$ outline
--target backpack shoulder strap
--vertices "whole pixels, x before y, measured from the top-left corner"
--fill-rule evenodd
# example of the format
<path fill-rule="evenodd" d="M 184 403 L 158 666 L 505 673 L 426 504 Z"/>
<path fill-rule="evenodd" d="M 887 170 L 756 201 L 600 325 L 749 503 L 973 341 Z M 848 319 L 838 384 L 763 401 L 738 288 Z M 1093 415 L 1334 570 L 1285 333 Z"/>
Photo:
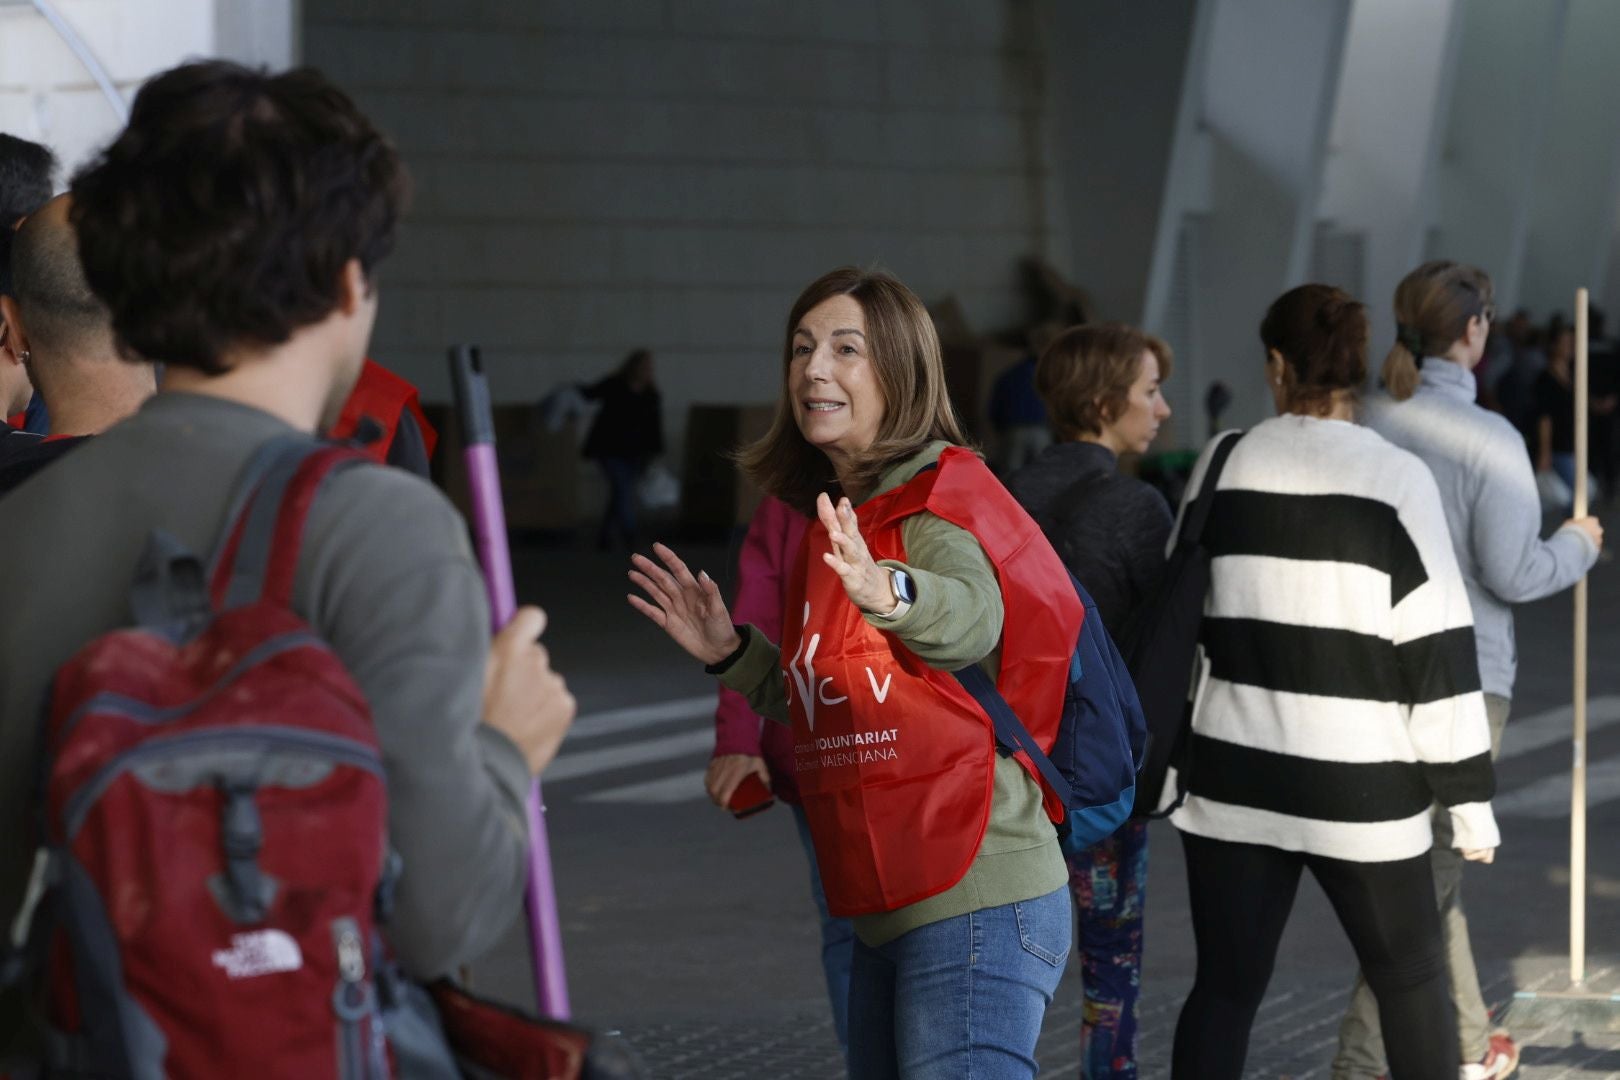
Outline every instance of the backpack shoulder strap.
<path fill-rule="evenodd" d="M 255 454 L 239 482 L 227 526 L 211 564 L 210 593 L 217 610 L 229 610 L 265 599 L 285 607 L 290 604 L 305 522 L 322 484 L 334 470 L 369 460 L 363 452 L 347 446 L 316 442 L 300 437 L 272 441 Z"/>
<path fill-rule="evenodd" d="M 1026 753 L 1037 770 L 1066 808 L 1072 800 L 1072 791 L 1068 782 L 1021 722 L 989 676 L 978 664 L 972 664 L 954 672 L 954 676 L 989 716 L 992 721 L 998 748 L 1009 754 L 1021 751 Z"/>
<path fill-rule="evenodd" d="M 1245 432 L 1239 431 L 1221 437 L 1214 449 L 1202 480 L 1199 492 L 1188 509 L 1182 530 L 1177 539 L 1177 546 L 1197 544 L 1200 540 L 1213 504 L 1218 480 L 1233 449 Z"/>

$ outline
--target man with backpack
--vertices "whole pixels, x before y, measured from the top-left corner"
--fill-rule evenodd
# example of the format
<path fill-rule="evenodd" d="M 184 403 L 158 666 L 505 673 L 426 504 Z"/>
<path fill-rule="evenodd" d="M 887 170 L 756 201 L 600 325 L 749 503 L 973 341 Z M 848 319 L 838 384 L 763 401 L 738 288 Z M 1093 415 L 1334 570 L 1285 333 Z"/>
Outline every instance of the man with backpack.
<path fill-rule="evenodd" d="M 161 553 L 141 579 L 185 585 L 188 562 L 172 555 L 182 549 L 239 569 L 254 556 L 269 562 L 263 596 L 284 591 L 277 663 L 310 666 L 276 673 L 278 692 L 256 698 L 182 649 L 195 607 L 175 620 L 139 642 L 169 669 L 182 660 L 213 680 L 175 705 L 122 706 L 140 739 L 182 712 L 232 702 L 265 726 L 299 731 L 269 795 L 225 781 L 195 794 L 207 814 L 176 817 L 171 845 L 224 855 L 224 866 L 188 902 L 210 919 L 221 906 L 244 928 L 228 942 L 180 941 L 170 962 L 199 964 L 230 991 L 262 986 L 268 1005 L 217 1047 L 285 1021 L 297 1004 L 267 981 L 323 972 L 343 984 L 303 1003 L 331 1022 L 364 1013 L 377 954 L 337 922 L 324 945 L 255 927 L 254 915 L 292 891 L 286 873 L 263 863 L 279 840 L 270 832 L 276 801 L 331 778 L 343 763 L 328 750 L 357 743 L 314 734 L 296 704 L 305 690 L 343 697 L 358 716 L 369 710 L 377 750 L 347 755 L 356 786 L 369 768 L 386 782 L 386 844 L 402 857 L 403 873 L 374 907 L 387 913 L 387 943 L 408 975 L 427 981 L 474 961 L 516 918 L 522 901 L 527 835 L 524 802 L 531 780 L 556 753 L 575 704 L 538 642 L 545 616 L 526 607 L 491 641 L 483 586 L 460 517 L 430 485 L 403 471 L 345 459 L 317 489 L 280 477 L 308 499 L 284 502 L 273 534 L 251 516 L 231 531 L 247 477 L 267 476 L 249 507 L 275 506 L 274 471 L 260 473 L 266 451 L 312 453 L 357 379 L 377 308 L 377 265 L 390 249 L 407 182 L 394 149 L 341 91 L 311 69 L 271 75 L 225 62 L 198 62 L 163 73 L 139 91 L 127 129 L 74 179 L 71 216 L 90 286 L 109 309 L 121 350 L 167 364 L 163 390 L 131 416 L 10 495 L 6 512 L 30 523 L 9 538 L 0 587 L 14 616 L 0 625 L 0 926 L 9 925 L 51 875 L 29 875 L 41 829 L 72 832 L 105 788 L 88 785 L 80 817 L 38 800 L 42 759 L 52 785 L 70 763 L 41 755 L 40 718 L 49 705 L 58 748 L 107 701 L 91 697 L 83 716 L 61 712 L 73 692 L 57 671 L 97 672 L 79 661 L 150 607 L 151 593 L 131 592 L 145 553 Z M 128 763 L 144 803 L 184 789 L 205 765 L 226 776 L 243 762 L 222 751 L 218 759 L 156 771 Z M 300 843 L 316 847 L 375 830 L 374 818 L 316 815 Z M 133 911 L 120 901 L 101 914 L 124 936 L 165 911 Z M 153 1053 L 163 1036 L 124 1016 L 125 1050 Z M 21 1008 L 16 998 L 0 1003 L 0 1048 Z M 337 901 L 317 884 L 300 898 L 308 906 Z M 83 970 L 75 972 L 81 1014 L 92 1011 Z M 106 869 L 87 865 L 65 887 L 81 887 Z M 226 707 L 216 732 L 242 719 Z M 161 856 L 165 837 L 140 837 Z"/>

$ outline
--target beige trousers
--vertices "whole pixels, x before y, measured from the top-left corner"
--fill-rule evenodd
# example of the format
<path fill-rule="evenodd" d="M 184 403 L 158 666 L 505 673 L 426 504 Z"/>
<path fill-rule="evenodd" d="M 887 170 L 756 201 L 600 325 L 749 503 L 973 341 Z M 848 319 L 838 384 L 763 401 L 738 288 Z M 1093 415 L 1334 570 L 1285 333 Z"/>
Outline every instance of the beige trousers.
<path fill-rule="evenodd" d="M 1452 829 L 1448 811 L 1436 805 L 1433 816 L 1435 841 L 1430 856 L 1446 948 L 1452 996 L 1457 1011 L 1460 1064 L 1477 1062 L 1485 1058 L 1491 1028 L 1488 1011 L 1482 996 L 1460 894 L 1464 861 L 1460 852 L 1452 849 Z M 1349 1007 L 1339 1029 L 1339 1044 L 1332 1070 L 1333 1080 L 1375 1080 L 1385 1072 L 1385 1055 L 1375 998 L 1358 971 Z M 1502 735 L 1512 703 L 1507 698 L 1485 694 L 1493 762 L 1499 754 Z"/>

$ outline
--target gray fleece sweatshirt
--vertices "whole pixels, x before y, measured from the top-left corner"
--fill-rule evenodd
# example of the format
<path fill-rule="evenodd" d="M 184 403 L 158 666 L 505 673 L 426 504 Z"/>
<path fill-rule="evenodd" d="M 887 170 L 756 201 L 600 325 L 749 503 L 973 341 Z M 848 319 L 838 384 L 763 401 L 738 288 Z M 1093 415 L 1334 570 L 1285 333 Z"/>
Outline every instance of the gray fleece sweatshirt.
<path fill-rule="evenodd" d="M 1562 527 L 1545 540 L 1540 537 L 1541 510 L 1532 469 L 1523 439 L 1506 418 L 1475 405 L 1476 386 L 1473 374 L 1453 361 L 1431 356 L 1421 361 L 1421 384 L 1411 399 L 1399 403 L 1381 393 L 1368 403 L 1363 422 L 1394 444 L 1412 452 L 1429 466 L 1437 483 L 1454 548 L 1472 607 L 1483 692 L 1510 699 L 1516 670 L 1516 650 L 1511 605 L 1539 599 L 1569 587 L 1587 572 L 1597 559 L 1599 549 L 1581 529 Z"/>

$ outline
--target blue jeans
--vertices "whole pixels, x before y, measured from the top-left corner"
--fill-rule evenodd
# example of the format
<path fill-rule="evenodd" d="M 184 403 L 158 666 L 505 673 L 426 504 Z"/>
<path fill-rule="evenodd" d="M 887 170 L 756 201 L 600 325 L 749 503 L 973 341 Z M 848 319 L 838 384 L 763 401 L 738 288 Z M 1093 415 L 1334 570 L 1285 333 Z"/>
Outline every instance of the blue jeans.
<path fill-rule="evenodd" d="M 801 806 L 791 806 L 799 837 L 807 856 L 812 897 L 819 913 L 822 946 L 821 957 L 837 1037 L 841 1050 L 848 1052 L 848 1008 L 852 955 L 855 938 L 853 927 L 848 919 L 831 916 L 828 910 L 819 872 L 819 868 L 806 817 Z"/>
<path fill-rule="evenodd" d="M 1045 1012 L 1058 985 L 1071 946 L 1073 911 L 1067 887 L 1031 900 L 986 909 L 923 926 L 875 948 L 856 940 L 851 976 L 849 1069 L 851 1080 L 1023 1080 L 1037 1073 L 1034 1054 Z"/>
<path fill-rule="evenodd" d="M 598 547 L 605 550 L 613 544 L 615 532 L 626 549 L 633 549 L 635 544 L 636 518 L 636 482 L 644 469 L 644 463 L 635 460 L 616 458 L 600 458 L 598 462 L 609 485 L 608 499 L 598 536 Z"/>

